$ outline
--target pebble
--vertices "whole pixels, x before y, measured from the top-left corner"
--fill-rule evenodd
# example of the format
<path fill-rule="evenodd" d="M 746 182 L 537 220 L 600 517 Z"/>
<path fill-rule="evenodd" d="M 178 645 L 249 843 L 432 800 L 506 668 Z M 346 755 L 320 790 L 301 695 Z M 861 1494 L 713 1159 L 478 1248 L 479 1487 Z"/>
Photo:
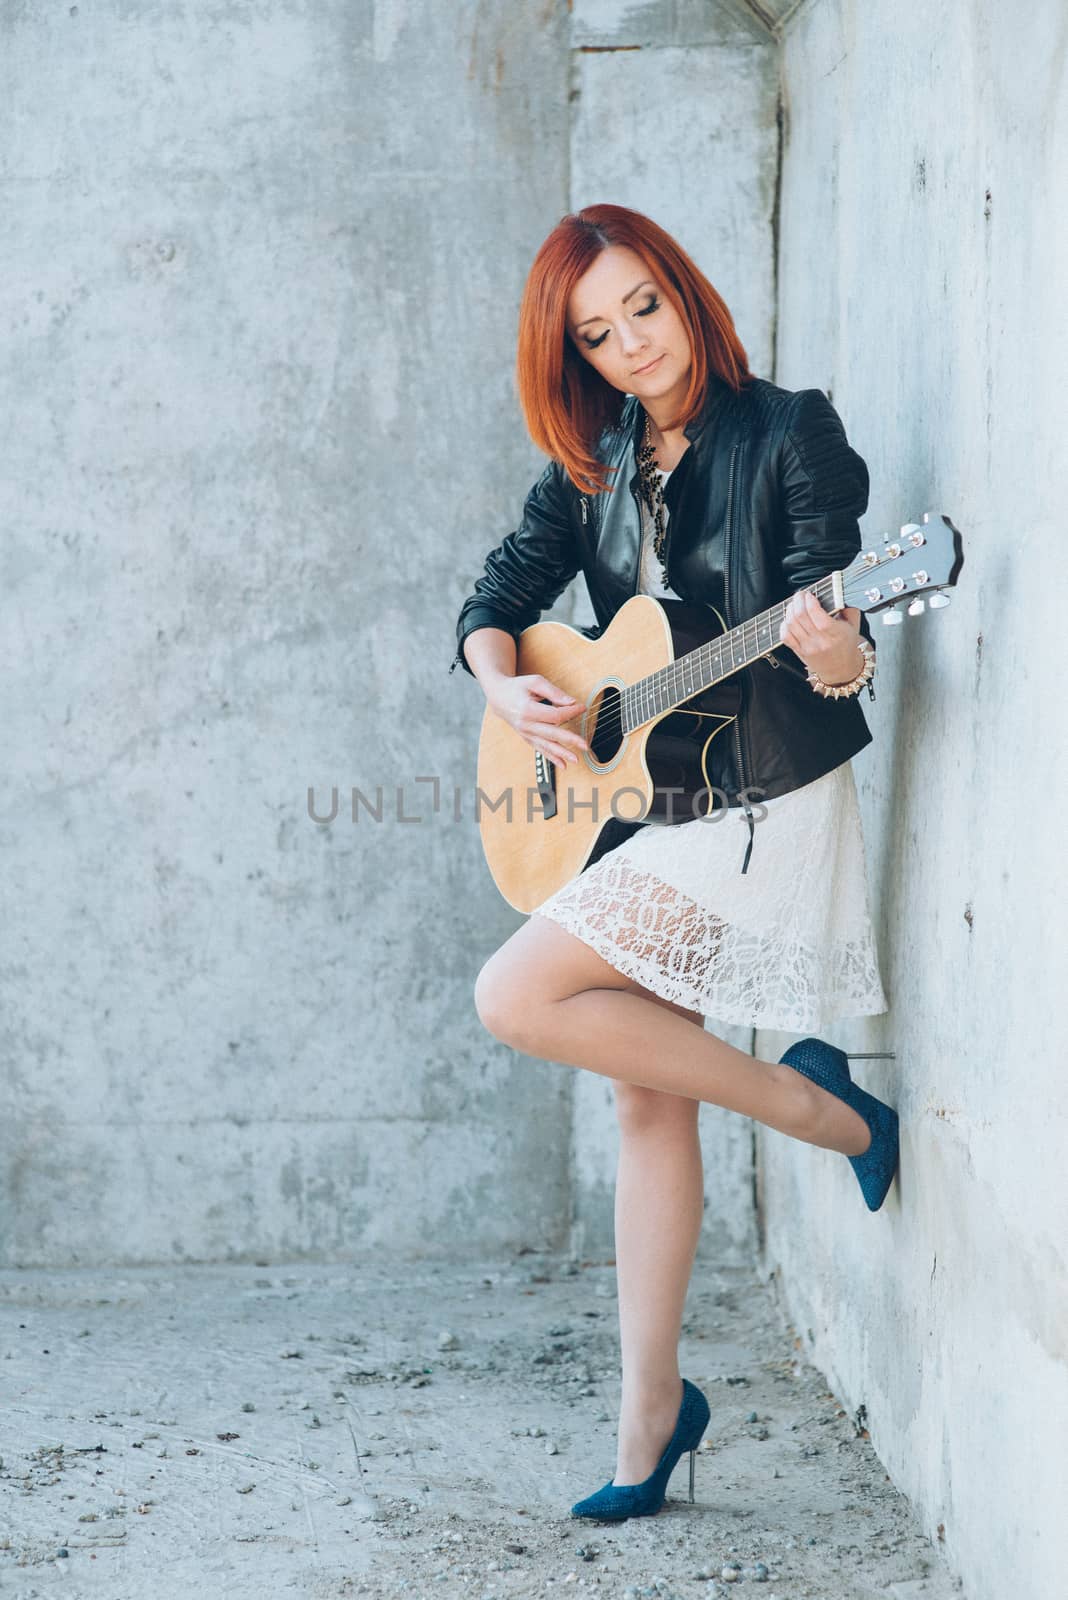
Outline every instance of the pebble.
<path fill-rule="evenodd" d="M 731 1563 L 725 1563 L 720 1570 L 720 1578 L 725 1582 L 737 1582 L 741 1577 L 741 1569 L 738 1565 Z"/>
<path fill-rule="evenodd" d="M 769 1574 L 767 1566 L 761 1562 L 757 1562 L 744 1566 L 743 1575 L 745 1578 L 760 1582 L 767 1581 Z"/>
<path fill-rule="evenodd" d="M 559 1453 L 557 1445 L 552 1440 L 548 1440 L 545 1446 L 545 1450 L 548 1455 L 555 1455 Z"/>
<path fill-rule="evenodd" d="M 459 1347 L 459 1340 L 455 1332 L 444 1328 L 438 1335 L 437 1344 L 438 1349 L 443 1350 L 451 1350 Z"/>
<path fill-rule="evenodd" d="M 542 1427 L 534 1425 L 528 1428 L 527 1432 L 529 1437 L 545 1437 L 545 1431 Z"/>

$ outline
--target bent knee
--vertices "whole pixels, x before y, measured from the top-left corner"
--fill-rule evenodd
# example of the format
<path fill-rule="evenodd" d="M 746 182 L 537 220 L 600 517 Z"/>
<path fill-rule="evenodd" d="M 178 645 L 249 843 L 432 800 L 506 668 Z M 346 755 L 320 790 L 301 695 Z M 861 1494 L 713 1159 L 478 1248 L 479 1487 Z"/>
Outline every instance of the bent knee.
<path fill-rule="evenodd" d="M 523 1014 L 522 998 L 513 979 L 499 965 L 492 956 L 483 966 L 477 976 L 474 988 L 474 1000 L 476 1011 L 483 1026 L 498 1039 L 514 1048 L 522 1049 L 520 1027 Z"/>
<path fill-rule="evenodd" d="M 614 1086 L 617 1118 L 621 1131 L 627 1133 L 680 1129 L 690 1132 L 697 1124 L 701 1104 L 698 1100 L 616 1079 Z"/>

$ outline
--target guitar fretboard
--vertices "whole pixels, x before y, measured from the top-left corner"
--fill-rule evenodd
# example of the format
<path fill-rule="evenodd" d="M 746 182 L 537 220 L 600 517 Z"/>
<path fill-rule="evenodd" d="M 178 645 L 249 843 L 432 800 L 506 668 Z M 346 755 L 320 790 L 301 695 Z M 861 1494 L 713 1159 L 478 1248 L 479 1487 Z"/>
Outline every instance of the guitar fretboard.
<path fill-rule="evenodd" d="M 628 733 L 679 705 L 733 673 L 751 664 L 782 643 L 778 633 L 789 602 L 788 598 L 690 652 L 668 665 L 626 687 L 621 695 L 623 731 Z M 833 573 L 808 586 L 828 611 L 834 604 Z"/>

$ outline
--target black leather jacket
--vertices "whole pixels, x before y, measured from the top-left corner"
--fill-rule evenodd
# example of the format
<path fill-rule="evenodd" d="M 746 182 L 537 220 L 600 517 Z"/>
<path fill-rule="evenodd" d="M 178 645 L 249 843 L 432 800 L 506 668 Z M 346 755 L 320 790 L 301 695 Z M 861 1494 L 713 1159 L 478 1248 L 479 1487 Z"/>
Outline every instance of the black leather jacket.
<path fill-rule="evenodd" d="M 684 601 L 714 605 L 731 628 L 835 569 L 846 568 L 862 546 L 858 520 L 868 506 L 869 478 L 865 461 L 849 444 L 834 405 L 819 388 L 789 391 L 757 377 L 739 393 L 712 376 L 702 413 L 684 430 L 691 443 L 666 481 L 668 583 Z M 595 638 L 637 588 L 641 530 L 634 448 L 640 442 L 646 416 L 636 396 L 625 397 L 619 426 L 604 430 L 595 452 L 600 460 L 620 467 L 611 490 L 584 496 L 552 459 L 527 495 L 520 526 L 493 550 L 456 620 L 457 652 L 449 671 L 460 665 L 471 673 L 462 648 L 467 634 L 489 624 L 519 636 L 582 570 L 598 624 L 578 631 Z M 741 671 L 741 709 L 728 737 L 713 740 L 709 767 L 715 785 L 751 816 L 749 802 L 779 796 L 807 784 L 844 762 L 872 740 L 858 697 L 826 698 L 813 692 L 799 657 L 785 644 Z M 861 630 L 871 640 L 866 615 Z"/>

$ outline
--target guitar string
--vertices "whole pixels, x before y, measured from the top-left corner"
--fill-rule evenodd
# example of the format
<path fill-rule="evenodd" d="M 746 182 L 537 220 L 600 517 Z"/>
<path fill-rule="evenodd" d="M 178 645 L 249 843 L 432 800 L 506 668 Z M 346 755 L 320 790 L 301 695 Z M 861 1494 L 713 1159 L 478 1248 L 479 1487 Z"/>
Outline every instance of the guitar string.
<path fill-rule="evenodd" d="M 678 674 L 679 663 L 671 663 L 633 684 L 625 685 L 617 694 L 613 705 L 596 723 L 596 733 L 613 737 L 622 730 L 625 713 L 629 722 L 631 712 L 642 719 L 628 726 L 627 733 L 634 732 L 665 710 L 684 709 L 685 701 L 727 679 L 760 657 L 753 657 L 728 666 L 714 638 L 687 655 L 693 655 L 704 651 L 707 657 L 713 652 L 726 671 L 716 671 L 714 683 L 700 688 L 693 685 L 678 707 L 659 707 L 653 703 L 662 688 L 684 686 L 686 673 L 695 671 L 693 667 L 682 669 L 682 678 Z M 740 647 L 744 655 L 749 645 L 759 643 L 758 619 L 749 619 L 740 629 Z M 576 718 L 570 718 L 554 726 L 567 729 L 574 727 Z M 782 644 L 781 640 L 768 643 L 764 654 Z M 579 722 L 590 712 L 588 705 L 576 716 Z M 753 640 L 746 639 L 746 630 L 753 627 Z M 639 683 L 649 685 L 639 691 Z"/>
<path fill-rule="evenodd" d="M 693 672 L 694 668 L 683 668 L 681 680 L 678 673 L 679 663 L 669 663 L 642 679 L 619 690 L 611 707 L 596 723 L 595 734 L 613 737 L 622 731 L 624 718 L 629 722 L 632 714 L 641 718 L 628 727 L 627 732 L 634 732 L 667 709 L 654 704 L 662 688 L 684 686 L 686 672 Z M 733 664 L 734 647 L 730 652 L 732 663 L 729 667 L 718 645 L 722 635 L 687 653 L 688 656 L 704 652 L 707 665 L 711 667 L 713 654 L 718 665 L 728 670 L 715 672 L 715 682 L 702 688 L 692 687 L 685 698 L 692 698 L 732 676 L 759 657 Z M 759 619 L 748 619 L 740 628 L 740 648 L 743 655 L 747 654 L 748 646 L 759 642 Z M 561 728 L 574 728 L 576 717 L 555 725 Z M 576 715 L 579 722 L 588 715 L 589 706 Z M 782 640 L 768 644 L 768 650 L 778 647 Z M 745 635 L 749 628 L 754 629 L 751 642 Z M 768 626 L 774 625 L 773 607 Z"/>
<path fill-rule="evenodd" d="M 654 707 L 652 702 L 659 689 L 676 680 L 680 661 L 667 664 L 633 684 L 626 685 L 618 693 L 614 707 L 596 723 L 596 734 L 603 732 L 612 737 L 622 732 L 625 712 L 641 713 L 644 709 L 649 713 L 627 729 L 628 733 L 636 731 L 664 711 L 683 707 Z M 740 633 L 740 647 L 744 654 L 749 645 L 759 643 L 759 632 L 762 627 L 771 627 L 785 615 L 785 608 L 790 603 L 787 599 L 739 625 L 737 630 L 733 629 L 706 642 L 686 655 L 691 656 L 700 652 L 722 656 L 719 647 L 732 631 Z M 847 580 L 843 573 L 843 592 L 847 582 L 850 586 L 861 577 L 877 572 L 881 566 L 899 560 L 901 556 L 884 556 L 866 568 L 860 569 Z M 807 587 L 819 598 L 833 599 L 833 574 L 827 574 Z M 756 657 L 730 666 L 727 671 L 716 675 L 716 683 L 726 679 L 785 642 L 776 640 Z M 573 728 L 576 718 L 571 718 L 554 726 L 566 729 Z M 713 684 L 700 689 L 692 689 L 689 698 L 701 693 Z M 588 714 L 588 706 L 576 715 L 579 721 Z M 635 695 L 639 683 L 649 685 Z M 753 637 L 750 641 L 746 636 L 749 629 L 753 629 Z M 907 591 L 902 591 L 901 599 L 905 598 Z"/>
<path fill-rule="evenodd" d="M 659 689 L 671 683 L 683 684 L 686 672 L 693 672 L 693 668 L 682 668 L 683 676 L 679 678 L 679 662 L 671 663 L 633 684 L 627 685 L 619 692 L 613 708 L 598 721 L 596 731 L 613 736 L 622 730 L 624 711 L 640 714 L 643 709 L 648 709 L 648 714 L 627 730 L 634 732 L 660 712 L 651 704 Z M 740 647 L 744 654 L 749 645 L 758 644 L 760 627 L 774 626 L 776 609 L 784 615 L 786 602 L 781 602 L 764 614 L 769 620 L 765 625 L 759 616 L 740 625 Z M 714 653 L 719 659 L 719 664 L 725 666 L 727 662 L 718 646 L 727 635 L 720 635 L 687 654 L 692 655 L 703 651 L 707 657 Z M 729 667 L 726 672 L 716 673 L 716 682 L 723 681 L 752 662 L 743 661 Z M 555 726 L 562 728 L 573 728 L 575 717 Z M 783 641 L 779 640 L 768 644 L 767 649 L 777 648 Z M 688 698 L 704 691 L 695 687 L 690 690 Z M 588 713 L 588 707 L 576 715 L 580 721 Z M 636 694 L 640 682 L 650 685 Z M 833 585 L 827 592 L 827 598 L 833 597 Z M 746 636 L 751 628 L 753 632 L 752 640 Z M 826 580 L 817 580 L 816 588 Z"/>

